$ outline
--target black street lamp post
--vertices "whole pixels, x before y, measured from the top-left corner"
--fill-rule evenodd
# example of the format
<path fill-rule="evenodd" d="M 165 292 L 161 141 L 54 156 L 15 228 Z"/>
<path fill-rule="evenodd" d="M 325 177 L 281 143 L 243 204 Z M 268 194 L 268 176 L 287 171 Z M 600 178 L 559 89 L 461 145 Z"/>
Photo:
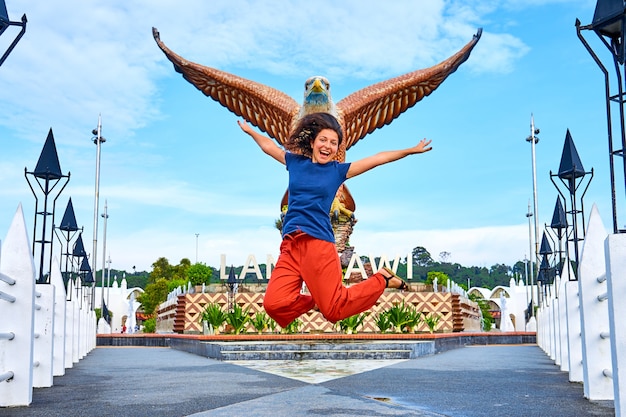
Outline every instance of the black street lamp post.
<path fill-rule="evenodd" d="M 549 259 L 553 252 L 546 233 L 544 232 L 542 239 L 541 245 L 539 251 L 539 255 L 543 258 L 540 265 L 539 276 L 542 278 L 537 280 L 542 282 L 544 302 L 547 303 L 549 298 L 548 293 L 549 285 L 553 284 L 553 270 L 550 266 L 550 259 Z"/>
<path fill-rule="evenodd" d="M 616 181 L 615 158 L 622 158 L 622 182 L 626 188 L 626 162 L 625 158 L 626 142 L 625 115 L 624 106 L 625 102 L 624 81 L 624 66 L 626 51 L 626 46 L 624 42 L 624 35 L 626 27 L 626 7 L 623 0 L 597 0 L 596 7 L 592 23 L 581 27 L 581 22 L 577 19 L 575 23 L 578 37 L 603 73 L 605 82 L 605 95 L 607 119 L 607 130 L 609 149 L 609 159 L 613 224 L 614 233 L 625 233 L 626 229 L 620 229 L 618 225 L 618 208 L 616 196 Z M 612 92 L 607 69 L 582 35 L 581 30 L 593 30 L 611 54 L 617 79 L 613 87 L 617 90 Z M 619 118 L 617 122 L 619 133 L 615 139 L 613 131 L 612 111 L 616 106 Z"/>
<path fill-rule="evenodd" d="M 27 20 L 25 13 L 22 17 L 20 22 L 10 21 L 7 10 L 5 0 L 0 0 L 0 36 L 4 33 L 9 26 L 17 26 L 21 27 L 21 30 L 0 58 L 0 66 L 2 65 L 19 41 L 25 33 Z"/>
<path fill-rule="evenodd" d="M 78 290 L 79 284 L 78 282 L 80 273 L 81 273 L 80 269 L 83 265 L 83 262 L 87 255 L 85 250 L 81 231 L 78 236 L 74 243 L 71 255 L 72 260 L 71 265 L 72 272 L 70 274 L 70 279 L 72 279 L 73 284 L 76 288 L 77 296 L 78 298 Z M 72 301 L 72 295 L 71 288 L 68 288 L 68 301 Z"/>
<path fill-rule="evenodd" d="M 585 227 L 584 220 L 583 198 L 593 178 L 593 169 L 589 172 L 585 171 L 575 146 L 569 130 L 567 131 L 558 173 L 554 174 L 550 170 L 550 179 L 565 202 L 566 200 L 565 196 L 553 178 L 558 177 L 570 195 L 570 210 L 565 209 L 565 213 L 570 214 L 571 220 L 570 224 L 571 228 L 571 233 L 568 241 L 573 242 L 574 252 L 574 259 L 577 270 L 579 259 L 579 242 L 583 240 Z M 583 184 L 586 175 L 591 174 L 591 175 L 582 193 L 577 199 L 577 192 Z M 569 280 L 577 280 L 577 274 L 571 274 Z M 579 216 L 582 220 L 582 228 L 579 235 Z M 578 199 L 580 202 L 580 209 L 577 203 Z"/>
<path fill-rule="evenodd" d="M 231 265 L 228 278 L 226 282 L 228 289 L 228 310 L 232 312 L 234 305 L 235 293 L 237 292 L 238 286 L 234 267 Z"/>
<path fill-rule="evenodd" d="M 49 282 L 49 277 L 44 272 L 44 263 L 46 247 L 50 246 L 50 256 L 49 265 L 51 265 L 51 261 L 53 254 L 52 238 L 53 230 L 48 231 L 48 218 L 52 217 L 52 226 L 54 226 L 54 219 L 56 203 L 57 199 L 68 183 L 70 178 L 70 172 L 66 175 L 62 174 L 52 130 L 50 129 L 35 169 L 31 173 L 25 168 L 25 177 L 35 198 L 35 215 L 33 241 L 33 245 L 32 252 L 35 257 L 35 245 L 40 244 L 40 259 L 37 283 L 44 284 Z M 39 201 L 35 188 L 29 179 L 29 175 L 33 177 L 36 184 L 43 195 L 43 209 L 39 209 Z M 42 217 L 41 236 L 40 240 L 36 238 L 38 216 Z M 59 184 L 63 185 L 56 191 L 51 210 L 48 203 L 48 198 L 53 195 L 54 190 Z"/>
<path fill-rule="evenodd" d="M 70 244 L 79 231 L 82 232 L 82 228 L 79 228 L 76 221 L 75 214 L 71 197 L 70 197 L 60 225 L 57 226 L 53 224 L 53 229 L 61 245 L 61 260 L 60 265 L 64 265 L 62 273 L 65 287 L 67 290 L 67 285 L 71 277 L 71 273 L 70 256 L 73 256 L 70 252 Z"/>
<path fill-rule="evenodd" d="M 556 250 L 557 256 L 555 260 L 556 266 L 556 273 L 560 276 L 562 276 L 562 272 L 565 265 L 565 260 L 568 259 L 567 249 L 567 245 L 563 245 L 565 238 L 566 240 L 568 226 L 565 211 L 561 201 L 561 197 L 557 197 L 551 222 L 549 226 L 557 236 L 558 250 Z M 558 288 L 556 294 L 558 297 Z"/>

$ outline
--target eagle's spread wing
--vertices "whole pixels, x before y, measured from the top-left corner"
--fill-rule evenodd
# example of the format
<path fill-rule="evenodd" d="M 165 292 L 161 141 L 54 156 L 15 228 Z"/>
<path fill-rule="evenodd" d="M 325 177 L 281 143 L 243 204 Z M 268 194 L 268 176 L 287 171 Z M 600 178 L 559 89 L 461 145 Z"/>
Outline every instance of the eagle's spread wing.
<path fill-rule="evenodd" d="M 293 98 L 271 87 L 225 72 L 188 61 L 173 52 L 162 43 L 157 28 L 153 28 L 153 35 L 155 40 L 160 48 L 174 65 L 176 71 L 181 73 L 183 77 L 206 95 L 266 133 L 281 144 L 285 143 L 288 138 L 294 119 L 298 113 L 300 106 Z"/>
<path fill-rule="evenodd" d="M 388 124 L 402 113 L 430 94 L 451 74 L 464 62 L 468 59 L 469 55 L 481 36 L 482 29 L 479 30 L 473 39 L 458 52 L 446 60 L 430 68 L 419 70 L 391 79 L 369 86 L 346 97 L 337 103 L 338 112 L 342 120 L 345 131 L 346 150 L 359 140 L 376 129 Z"/>

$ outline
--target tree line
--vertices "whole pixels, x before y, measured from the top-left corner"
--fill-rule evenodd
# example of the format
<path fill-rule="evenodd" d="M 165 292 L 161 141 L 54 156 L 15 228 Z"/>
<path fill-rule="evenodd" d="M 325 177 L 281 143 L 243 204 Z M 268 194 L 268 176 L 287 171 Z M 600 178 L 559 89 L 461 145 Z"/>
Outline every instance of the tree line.
<path fill-rule="evenodd" d="M 468 289 L 468 282 L 470 287 L 483 287 L 488 289 L 492 289 L 499 285 L 504 286 L 508 286 L 511 278 L 518 280 L 524 280 L 529 272 L 525 271 L 532 266 L 527 265 L 522 261 L 518 261 L 512 266 L 504 264 L 495 264 L 488 268 L 484 266 L 464 266 L 457 263 L 452 263 L 447 261 L 450 257 L 450 253 L 442 251 L 439 255 L 439 261 L 434 260 L 426 248 L 419 246 L 414 248 L 412 252 L 413 262 L 413 281 L 427 281 L 429 272 L 437 272 L 444 273 L 453 281 L 459 285 Z M 398 270 L 400 276 L 406 276 L 407 262 L 405 257 L 403 262 L 400 263 Z M 536 267 L 533 263 L 532 267 Z"/>
<path fill-rule="evenodd" d="M 471 287 L 482 287 L 490 289 L 500 285 L 508 286 L 511 278 L 524 280 L 528 273 L 525 269 L 530 266 L 521 261 L 512 266 L 504 264 L 495 264 L 488 268 L 483 266 L 464 266 L 457 263 L 448 262 L 451 253 L 443 252 L 439 253 L 439 260 L 435 260 L 427 249 L 421 246 L 416 246 L 412 252 L 412 260 L 413 282 L 425 282 L 430 283 L 434 277 L 438 277 L 440 284 L 445 284 L 444 279 L 448 278 L 464 288 Z M 129 287 L 141 287 L 145 292 L 139 298 L 145 313 L 153 314 L 160 303 L 165 301 L 168 293 L 180 286 L 185 288 L 190 282 L 192 286 L 206 284 L 223 283 L 220 279 L 219 270 L 203 263 L 192 264 L 188 258 L 184 258 L 177 264 L 172 266 L 166 257 L 160 257 L 153 263 L 151 272 L 139 272 L 128 273 L 124 271 L 112 270 L 113 276 L 117 275 L 119 280 L 124 273 Z M 402 277 L 407 277 L 407 257 L 401 259 L 396 272 Z M 240 281 L 244 284 L 259 283 L 255 274 L 249 273 Z M 233 267 L 238 277 L 244 266 Z M 265 277 L 266 265 L 261 263 L 259 267 Z M 100 285 L 101 279 L 95 282 Z M 366 262 L 366 258 L 361 259 Z"/>

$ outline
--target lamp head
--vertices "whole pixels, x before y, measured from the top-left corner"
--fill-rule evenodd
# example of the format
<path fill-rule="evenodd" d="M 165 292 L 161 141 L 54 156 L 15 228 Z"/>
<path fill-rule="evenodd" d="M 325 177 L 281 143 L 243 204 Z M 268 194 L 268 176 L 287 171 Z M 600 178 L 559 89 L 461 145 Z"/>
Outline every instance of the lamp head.
<path fill-rule="evenodd" d="M 598 36 L 609 38 L 613 53 L 620 64 L 624 64 L 625 50 L 623 41 L 626 15 L 626 10 L 624 0 L 598 0 L 597 2 L 591 27 Z"/>
<path fill-rule="evenodd" d="M 6 7 L 5 0 L 0 0 L 0 34 L 8 27 L 9 23 L 9 19 L 7 9 Z"/>

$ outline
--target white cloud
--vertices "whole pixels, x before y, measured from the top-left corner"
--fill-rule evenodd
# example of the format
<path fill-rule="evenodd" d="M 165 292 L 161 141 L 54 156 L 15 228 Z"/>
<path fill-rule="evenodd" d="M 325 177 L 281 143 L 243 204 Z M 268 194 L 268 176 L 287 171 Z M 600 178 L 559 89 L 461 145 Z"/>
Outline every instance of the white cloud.
<path fill-rule="evenodd" d="M 444 251 L 451 253 L 448 262 L 457 263 L 466 266 L 490 266 L 503 263 L 511 266 L 528 254 L 529 247 L 528 240 L 528 227 L 523 225 L 513 225 L 511 226 L 448 230 L 408 230 L 400 232 L 379 232 L 356 228 L 350 240 L 358 254 L 363 256 L 387 254 L 390 258 L 399 255 L 403 257 L 412 252 L 413 248 L 420 246 L 428 250 L 434 260 L 439 260 L 439 254 Z"/>
<path fill-rule="evenodd" d="M 171 264 L 178 264 L 181 259 L 186 258 L 196 262 L 196 238 L 195 233 L 182 234 L 171 230 L 167 231 L 157 228 L 142 230 L 107 240 L 107 245 L 112 261 L 113 268 L 131 271 L 132 266 L 136 266 L 138 271 L 144 270 L 151 271 L 151 265 L 160 257 L 166 257 Z M 214 267 L 219 268 L 221 255 L 226 254 L 226 264 L 242 265 L 249 255 L 254 255 L 258 263 L 265 263 L 268 254 L 277 260 L 280 241 L 280 235 L 278 230 L 268 227 L 237 229 L 230 233 L 199 233 L 198 240 L 198 261 Z"/>
<path fill-rule="evenodd" d="M 471 39 L 477 28 L 474 23 L 475 17 L 465 14 L 454 15 L 454 25 L 444 24 L 444 16 L 455 13 L 441 1 L 426 2 L 417 7 L 411 2 L 384 3 L 372 2 L 317 2 L 314 7 L 297 2 L 218 1 L 207 4 L 196 1 L 174 6 L 169 2 L 109 2 L 105 5 L 91 1 L 83 2 L 71 1 L 51 7 L 32 2 L 22 2 L 19 6 L 29 17 L 28 32 L 2 68 L 6 88 L 0 102 L 5 110 L 0 116 L 0 124 L 11 127 L 22 137 L 39 141 L 40 132 L 48 128 L 53 120 L 59 140 L 78 144 L 95 125 L 96 114 L 106 114 L 107 129 L 112 135 L 123 137 L 159 117 L 156 82 L 165 75 L 174 76 L 170 66 L 152 40 L 151 27 L 156 26 L 161 30 L 163 40 L 184 57 L 208 66 L 227 67 L 234 64 L 278 74 L 324 73 L 334 78 L 380 79 L 432 65 L 450 55 Z M 483 58 L 473 60 L 475 69 L 480 71 L 507 70 L 506 65 L 522 56 L 526 46 L 510 35 L 486 34 L 478 52 Z"/>

